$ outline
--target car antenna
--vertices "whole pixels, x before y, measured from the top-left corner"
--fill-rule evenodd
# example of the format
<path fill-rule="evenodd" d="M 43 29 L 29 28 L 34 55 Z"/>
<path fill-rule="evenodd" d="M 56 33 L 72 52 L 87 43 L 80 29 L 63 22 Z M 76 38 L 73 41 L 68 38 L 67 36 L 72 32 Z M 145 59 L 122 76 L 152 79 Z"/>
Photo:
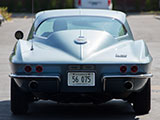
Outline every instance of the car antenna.
<path fill-rule="evenodd" d="M 32 0 L 32 24 L 34 21 L 34 0 Z M 33 37 L 32 39 L 31 43 L 32 41 L 31 45 L 31 49 L 29 50 L 33 51 L 34 50 L 33 43 Z"/>

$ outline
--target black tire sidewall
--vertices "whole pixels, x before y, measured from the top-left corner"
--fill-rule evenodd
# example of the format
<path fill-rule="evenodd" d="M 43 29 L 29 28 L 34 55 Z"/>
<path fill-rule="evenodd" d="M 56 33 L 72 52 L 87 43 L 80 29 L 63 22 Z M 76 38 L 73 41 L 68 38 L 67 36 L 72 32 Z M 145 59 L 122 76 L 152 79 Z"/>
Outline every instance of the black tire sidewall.
<path fill-rule="evenodd" d="M 11 79 L 11 110 L 13 113 L 14 114 L 25 114 L 27 112 L 28 108 L 28 101 L 27 94 L 20 89 L 16 83 L 14 79 Z"/>
<path fill-rule="evenodd" d="M 133 107 L 137 115 L 140 115 L 149 113 L 149 112 L 151 108 L 151 81 L 149 78 L 146 84 L 141 92 L 135 93 L 133 99 L 134 97 L 133 103 Z"/>

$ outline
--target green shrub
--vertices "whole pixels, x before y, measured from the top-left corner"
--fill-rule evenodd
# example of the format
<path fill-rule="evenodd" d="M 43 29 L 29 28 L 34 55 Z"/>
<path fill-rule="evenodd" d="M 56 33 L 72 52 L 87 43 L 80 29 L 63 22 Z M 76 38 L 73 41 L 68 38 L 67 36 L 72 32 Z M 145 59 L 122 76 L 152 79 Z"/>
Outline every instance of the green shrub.
<path fill-rule="evenodd" d="M 8 8 L 6 7 L 0 7 L 0 13 L 4 18 L 6 20 L 11 20 L 11 16 L 12 14 L 7 12 L 8 10 Z"/>
<path fill-rule="evenodd" d="M 145 9 L 147 10 L 151 10 L 152 6 L 151 8 L 151 0 L 146 0 L 145 5 L 146 6 Z"/>
<path fill-rule="evenodd" d="M 145 4 L 146 6 L 146 8 L 145 9 L 150 11 L 151 10 L 158 10 L 159 8 L 158 9 L 159 5 L 158 7 L 159 0 L 146 0 Z"/>
<path fill-rule="evenodd" d="M 135 5 L 136 11 L 141 11 L 141 1 L 139 0 L 135 0 Z"/>

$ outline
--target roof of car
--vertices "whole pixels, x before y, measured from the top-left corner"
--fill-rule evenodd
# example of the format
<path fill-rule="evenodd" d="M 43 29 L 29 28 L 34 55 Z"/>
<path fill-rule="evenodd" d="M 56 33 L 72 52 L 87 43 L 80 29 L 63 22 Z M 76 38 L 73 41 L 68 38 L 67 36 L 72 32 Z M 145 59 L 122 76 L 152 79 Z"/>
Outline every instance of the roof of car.
<path fill-rule="evenodd" d="M 93 9 L 63 9 L 59 10 L 49 10 L 40 12 L 36 14 L 35 28 L 36 27 L 40 24 L 40 23 L 46 19 L 54 17 L 72 16 L 82 15 L 83 16 L 94 16 L 109 17 L 117 19 L 123 23 L 125 23 L 126 19 L 126 14 L 122 12 L 118 11 L 109 10 Z"/>

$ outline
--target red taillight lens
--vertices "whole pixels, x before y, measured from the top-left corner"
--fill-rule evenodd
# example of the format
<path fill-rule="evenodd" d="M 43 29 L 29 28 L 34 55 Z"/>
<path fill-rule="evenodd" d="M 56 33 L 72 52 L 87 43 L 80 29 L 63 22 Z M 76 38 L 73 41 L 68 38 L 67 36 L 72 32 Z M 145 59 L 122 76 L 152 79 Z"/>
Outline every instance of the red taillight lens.
<path fill-rule="evenodd" d="M 108 6 L 112 5 L 111 4 L 111 0 L 108 0 Z"/>
<path fill-rule="evenodd" d="M 138 67 L 136 65 L 131 67 L 131 71 L 132 73 L 136 73 L 138 71 Z"/>
<path fill-rule="evenodd" d="M 28 73 L 32 71 L 32 67 L 28 65 L 26 66 L 25 66 L 24 70 L 26 70 L 24 71 Z"/>
<path fill-rule="evenodd" d="M 81 6 L 81 0 L 78 0 L 78 5 Z"/>
<path fill-rule="evenodd" d="M 40 66 L 36 66 L 36 72 L 40 73 L 43 72 L 43 67 L 39 65 Z"/>
<path fill-rule="evenodd" d="M 122 73 L 126 73 L 127 71 L 127 66 L 121 66 L 120 69 L 121 74 Z"/>

